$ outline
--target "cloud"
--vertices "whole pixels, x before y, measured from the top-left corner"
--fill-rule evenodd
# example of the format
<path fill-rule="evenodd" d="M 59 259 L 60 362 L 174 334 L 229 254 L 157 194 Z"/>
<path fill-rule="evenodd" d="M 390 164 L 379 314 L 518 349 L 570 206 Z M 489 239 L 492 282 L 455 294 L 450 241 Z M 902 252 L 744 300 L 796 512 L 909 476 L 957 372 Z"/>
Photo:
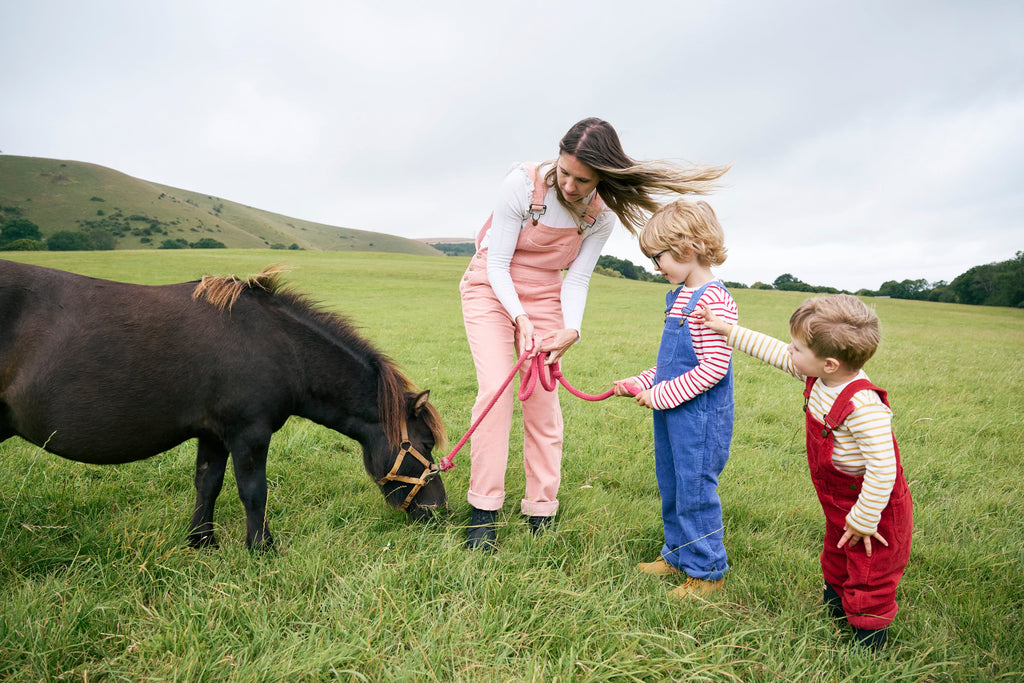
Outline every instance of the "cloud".
<path fill-rule="evenodd" d="M 501 177 L 514 161 L 554 158 L 558 139 L 576 119 L 596 114 L 612 122 L 632 157 L 733 165 L 724 188 L 710 198 L 726 228 L 731 252 L 721 276 L 750 284 L 789 272 L 810 283 L 849 288 L 876 287 L 887 279 L 951 279 L 973 265 L 1012 257 L 1020 245 L 1021 181 L 1024 170 L 1024 41 L 1019 40 L 1024 17 L 1021 3 L 933 1 L 830 3 L 790 0 L 775 2 L 683 3 L 660 0 L 624 7 L 604 0 L 502 4 L 307 1 L 269 4 L 186 0 L 172 4 L 40 0 L 6 11 L 0 87 L 7 97 L 0 113 L 0 148 L 8 153 L 96 162 L 145 179 L 206 193 L 308 220 L 414 237 L 472 236 L 490 212 Z M 636 242 L 623 232 L 610 241 L 607 253 L 644 264 Z"/>

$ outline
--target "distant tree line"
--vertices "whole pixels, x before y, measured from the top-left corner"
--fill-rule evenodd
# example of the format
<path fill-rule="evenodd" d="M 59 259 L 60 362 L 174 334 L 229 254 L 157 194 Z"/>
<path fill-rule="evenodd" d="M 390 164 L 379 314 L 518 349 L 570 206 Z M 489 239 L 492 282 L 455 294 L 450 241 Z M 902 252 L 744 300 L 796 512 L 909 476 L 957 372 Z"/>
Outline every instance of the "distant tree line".
<path fill-rule="evenodd" d="M 941 281 L 930 283 L 923 279 L 897 281 L 892 280 L 884 282 L 878 290 L 862 289 L 854 293 L 861 296 L 875 296 L 902 299 L 981 305 L 1024 308 L 1024 251 L 1018 251 L 1013 259 L 973 267 L 949 282 Z M 836 293 L 840 291 L 834 288 L 808 285 L 789 273 L 780 276 L 771 284 L 756 282 L 751 288 L 828 293 Z"/>
<path fill-rule="evenodd" d="M 1024 307 L 1024 252 L 1017 252 L 1015 259 L 973 267 L 950 282 L 941 281 L 930 283 L 923 279 L 884 282 L 878 290 L 862 289 L 854 293 L 861 296 L 874 296 L 978 305 Z M 662 277 L 628 261 L 607 255 L 603 255 L 599 258 L 595 272 L 608 276 L 641 281 L 662 281 Z M 809 285 L 788 272 L 776 278 L 772 283 L 757 282 L 748 288 L 814 293 L 851 293 L 833 287 Z M 472 243 L 430 245 L 452 255 L 472 255 L 475 247 Z M 749 287 L 743 283 L 726 281 L 725 285 L 731 289 L 743 289 Z"/>
<path fill-rule="evenodd" d="M 973 267 L 949 282 L 941 281 L 930 284 L 923 280 L 886 281 L 875 295 L 897 298 L 947 302 L 977 305 L 1002 306 L 1024 308 L 1024 251 L 1018 251 L 1013 259 Z"/>
<path fill-rule="evenodd" d="M 923 279 L 884 282 L 877 291 L 862 289 L 855 293 L 861 296 L 874 296 L 977 305 L 1001 306 L 1024 308 L 1024 252 L 1018 251 L 1013 259 L 973 267 L 950 282 L 941 281 L 930 283 Z M 662 277 L 651 273 L 629 261 L 604 255 L 599 258 L 597 272 L 616 277 L 646 281 L 660 281 Z M 809 285 L 788 272 L 776 278 L 771 284 L 756 282 L 749 288 L 816 293 L 851 293 L 833 287 Z M 732 289 L 743 289 L 748 287 L 742 283 L 725 281 L 725 285 Z"/>
<path fill-rule="evenodd" d="M 930 283 L 923 279 L 884 282 L 877 291 L 862 289 L 855 293 L 861 296 L 880 296 L 903 299 L 1024 308 L 1024 251 L 1018 251 L 1013 259 L 973 267 L 950 282 L 941 281 Z M 61 231 L 44 238 L 36 224 L 22 217 L 14 217 L 0 223 L 0 251 L 33 250 L 67 251 L 84 250 L 114 250 L 118 232 L 123 234 L 128 221 L 150 220 L 142 216 L 130 216 L 126 221 L 116 215 L 107 220 L 82 222 L 84 229 L 76 232 Z M 609 276 L 642 281 L 661 281 L 662 277 L 626 260 L 603 254 L 598 260 L 596 272 Z M 831 287 L 809 285 L 788 272 L 776 278 L 771 284 L 756 282 L 749 288 L 816 293 L 837 293 L 844 291 Z M 206 237 L 192 243 L 182 238 L 162 240 L 159 249 L 207 248 L 227 248 L 221 241 Z M 472 242 L 458 243 L 431 243 L 433 247 L 451 256 L 471 256 L 476 248 Z M 166 233 L 166 225 L 152 221 L 145 230 L 150 234 Z M 731 289 L 748 288 L 744 283 L 724 282 Z M 0 215 L 18 213 L 0 206 Z M 275 244 L 271 248 L 284 249 L 284 245 Z M 287 249 L 300 249 L 296 243 Z"/>
<path fill-rule="evenodd" d="M 627 279 L 643 281 L 659 281 L 663 279 L 661 275 L 653 274 L 642 267 L 634 264 L 630 261 L 621 259 L 607 255 L 601 255 L 597 261 L 598 272 L 615 277 L 621 277 Z"/>
<path fill-rule="evenodd" d="M 117 236 L 107 225 L 88 225 L 81 231 L 58 231 L 44 238 L 37 224 L 23 218 L 12 218 L 0 224 L 0 251 L 68 251 L 111 250 L 115 249 Z M 165 239 L 157 248 L 166 249 L 197 248 L 226 248 L 226 244 L 211 238 L 204 238 L 192 243 L 178 237 L 178 239 Z M 143 241 L 148 241 L 149 237 L 143 237 Z"/>
<path fill-rule="evenodd" d="M 427 243 L 432 247 L 444 253 L 448 256 L 472 256 L 475 252 L 475 242 L 461 242 L 459 243 Z"/>

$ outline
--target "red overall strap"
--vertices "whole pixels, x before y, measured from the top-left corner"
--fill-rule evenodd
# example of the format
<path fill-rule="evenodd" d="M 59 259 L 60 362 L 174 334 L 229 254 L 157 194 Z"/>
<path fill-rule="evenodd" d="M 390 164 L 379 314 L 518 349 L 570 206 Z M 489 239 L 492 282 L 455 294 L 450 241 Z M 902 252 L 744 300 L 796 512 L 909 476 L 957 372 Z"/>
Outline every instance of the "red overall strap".
<path fill-rule="evenodd" d="M 828 435 L 844 421 L 854 409 L 852 398 L 857 392 L 870 389 L 878 393 L 884 404 L 888 406 L 886 392 L 874 385 L 868 379 L 858 379 L 849 383 L 836 398 L 828 415 L 822 417 L 825 429 L 822 436 Z M 806 410 L 811 390 L 817 378 L 807 377 L 804 395 L 805 399 L 805 412 Z"/>

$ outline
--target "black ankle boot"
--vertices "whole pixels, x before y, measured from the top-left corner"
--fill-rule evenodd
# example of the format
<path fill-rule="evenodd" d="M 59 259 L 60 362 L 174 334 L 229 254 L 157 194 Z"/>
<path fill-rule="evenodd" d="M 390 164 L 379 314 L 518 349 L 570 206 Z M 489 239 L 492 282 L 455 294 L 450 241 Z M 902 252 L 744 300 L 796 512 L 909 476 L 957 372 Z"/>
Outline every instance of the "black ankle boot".
<path fill-rule="evenodd" d="M 553 525 L 553 518 L 550 516 L 530 516 L 527 521 L 533 535 L 538 536 L 546 531 L 550 530 Z"/>
<path fill-rule="evenodd" d="M 854 641 L 859 645 L 870 648 L 873 651 L 877 652 L 881 650 L 885 647 L 887 640 L 887 628 L 875 629 L 865 629 L 855 628 Z"/>
<path fill-rule="evenodd" d="M 496 550 L 496 531 L 495 524 L 497 511 L 487 510 L 481 510 L 473 507 L 465 544 L 466 549 L 481 549 L 491 551 Z"/>
<path fill-rule="evenodd" d="M 830 584 L 825 583 L 823 594 L 823 603 L 826 608 L 828 614 L 833 618 L 837 620 L 845 620 L 846 616 L 840 596 Z"/>

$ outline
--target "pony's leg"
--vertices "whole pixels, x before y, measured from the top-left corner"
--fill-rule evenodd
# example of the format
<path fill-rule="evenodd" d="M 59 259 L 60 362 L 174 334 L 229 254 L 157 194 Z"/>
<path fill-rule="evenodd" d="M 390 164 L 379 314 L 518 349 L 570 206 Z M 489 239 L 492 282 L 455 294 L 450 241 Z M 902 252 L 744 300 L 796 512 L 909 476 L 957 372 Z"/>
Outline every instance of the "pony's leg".
<path fill-rule="evenodd" d="M 218 440 L 208 437 L 199 437 L 198 444 L 195 477 L 196 499 L 187 543 L 194 548 L 218 547 L 215 537 L 213 523 L 215 501 L 222 487 L 228 455 L 228 450 Z"/>
<path fill-rule="evenodd" d="M 266 518 L 267 490 L 266 463 L 270 435 L 262 438 L 246 440 L 242 445 L 231 448 L 232 459 L 239 497 L 246 512 L 246 544 L 250 549 L 269 550 L 273 545 L 273 541 Z"/>

